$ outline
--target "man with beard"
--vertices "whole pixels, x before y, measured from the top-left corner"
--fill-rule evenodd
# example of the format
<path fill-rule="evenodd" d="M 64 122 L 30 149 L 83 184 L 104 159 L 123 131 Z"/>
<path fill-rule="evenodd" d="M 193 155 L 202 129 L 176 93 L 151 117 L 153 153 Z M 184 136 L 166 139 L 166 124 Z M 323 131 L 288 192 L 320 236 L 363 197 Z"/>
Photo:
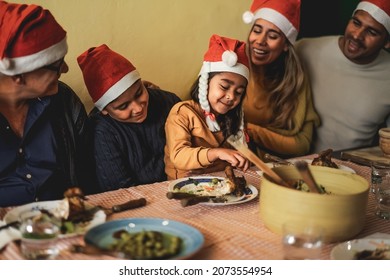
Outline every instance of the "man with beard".
<path fill-rule="evenodd" d="M 390 48 L 390 0 L 366 0 L 359 3 L 347 25 L 343 36 L 328 36 L 297 41 L 296 48 L 308 72 L 312 88 L 314 105 L 321 118 L 321 126 L 317 128 L 314 144 L 313 152 L 318 152 L 330 148 L 338 150 L 374 145 L 378 129 L 382 125 L 390 126 L 390 54 L 383 49 Z"/>

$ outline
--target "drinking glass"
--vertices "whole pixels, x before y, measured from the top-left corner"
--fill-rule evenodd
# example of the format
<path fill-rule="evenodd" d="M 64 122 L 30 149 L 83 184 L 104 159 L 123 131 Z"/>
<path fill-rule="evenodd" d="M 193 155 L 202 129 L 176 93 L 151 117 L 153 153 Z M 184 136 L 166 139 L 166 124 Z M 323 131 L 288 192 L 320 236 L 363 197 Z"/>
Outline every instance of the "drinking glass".
<path fill-rule="evenodd" d="M 390 164 L 386 163 L 375 162 L 371 164 L 371 192 L 375 193 L 377 185 L 378 184 L 382 182 L 385 178 L 390 178 Z"/>
<path fill-rule="evenodd" d="M 320 259 L 323 241 L 323 233 L 324 231 L 322 227 L 314 225 L 307 225 L 303 226 L 292 223 L 287 223 L 283 225 L 283 244 L 284 260 L 313 260 Z"/>
<path fill-rule="evenodd" d="M 58 226 L 48 217 L 44 216 L 34 216 L 32 217 L 25 217 L 21 218 L 22 223 L 20 228 L 22 236 L 21 241 L 21 248 L 22 252 L 26 259 L 38 259 L 42 260 L 53 259 L 58 255 L 59 251 L 57 247 L 57 240 L 60 230 Z"/>
<path fill-rule="evenodd" d="M 390 178 L 386 178 L 376 185 L 375 195 L 376 199 L 376 215 L 382 219 L 390 220 Z"/>

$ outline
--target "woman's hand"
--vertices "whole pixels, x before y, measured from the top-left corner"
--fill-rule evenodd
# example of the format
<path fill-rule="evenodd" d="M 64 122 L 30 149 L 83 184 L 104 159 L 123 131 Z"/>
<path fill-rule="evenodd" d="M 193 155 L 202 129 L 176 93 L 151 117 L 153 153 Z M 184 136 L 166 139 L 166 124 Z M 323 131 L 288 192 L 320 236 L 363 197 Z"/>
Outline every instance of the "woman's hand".
<path fill-rule="evenodd" d="M 208 151 L 207 155 L 210 162 L 213 162 L 218 159 L 226 161 L 231 164 L 231 166 L 235 167 L 244 171 L 244 172 L 249 168 L 250 164 L 249 160 L 245 158 L 242 154 L 235 150 L 223 148 L 213 148 Z"/>

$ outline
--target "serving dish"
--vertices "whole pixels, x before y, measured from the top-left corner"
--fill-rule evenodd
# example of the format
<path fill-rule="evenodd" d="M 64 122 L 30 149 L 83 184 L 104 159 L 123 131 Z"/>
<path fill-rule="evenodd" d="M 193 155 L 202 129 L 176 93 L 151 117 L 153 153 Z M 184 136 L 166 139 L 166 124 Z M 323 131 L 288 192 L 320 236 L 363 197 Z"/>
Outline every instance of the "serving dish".
<path fill-rule="evenodd" d="M 309 166 L 315 181 L 326 189 L 327 194 L 312 193 L 289 188 L 275 183 L 265 174 L 261 182 L 260 211 L 261 218 L 267 228 L 274 232 L 281 234 L 284 223 L 294 223 L 303 227 L 309 224 L 319 226 L 325 229 L 324 234 L 324 242 L 339 242 L 351 239 L 355 236 L 363 229 L 366 218 L 366 212 L 369 190 L 369 184 L 367 180 L 359 175 L 338 169 L 319 166 Z M 286 181 L 295 182 L 302 178 L 300 174 L 295 166 L 280 166 L 272 169 Z"/>

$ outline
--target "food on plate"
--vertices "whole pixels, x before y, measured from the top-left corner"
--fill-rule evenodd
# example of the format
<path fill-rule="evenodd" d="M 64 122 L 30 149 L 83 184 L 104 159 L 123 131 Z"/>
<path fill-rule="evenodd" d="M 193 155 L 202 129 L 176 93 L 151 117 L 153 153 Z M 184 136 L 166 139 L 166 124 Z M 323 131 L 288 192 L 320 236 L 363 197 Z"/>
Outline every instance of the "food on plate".
<path fill-rule="evenodd" d="M 244 177 L 236 177 L 232 167 L 228 166 L 225 170 L 226 178 L 210 178 L 198 177 L 189 178 L 184 181 L 179 182 L 165 195 L 170 199 L 180 199 L 183 207 L 197 204 L 203 202 L 207 202 L 211 201 L 215 203 L 223 203 L 227 202 L 229 198 L 239 199 L 245 195 L 247 186 L 246 181 Z"/>
<path fill-rule="evenodd" d="M 374 250 L 366 250 L 360 251 L 355 253 L 355 259 L 358 260 L 390 260 L 390 246 L 386 248 L 377 248 Z"/>
<path fill-rule="evenodd" d="M 225 169 L 225 173 L 227 177 L 227 179 L 231 182 L 232 186 L 231 189 L 232 191 L 230 192 L 237 196 L 242 196 L 245 192 L 245 188 L 247 188 L 247 184 L 245 179 L 243 176 L 239 177 L 235 176 L 234 170 L 233 170 L 232 166 L 228 165 Z"/>
<path fill-rule="evenodd" d="M 46 209 L 38 209 L 41 213 L 35 218 L 39 219 L 41 215 L 51 219 L 53 223 L 59 227 L 62 234 L 80 233 L 84 231 L 86 227 L 93 218 L 96 212 L 101 209 L 97 207 L 90 206 L 86 203 L 86 199 L 82 191 L 78 187 L 74 187 L 65 191 L 64 195 L 64 199 L 60 201 L 58 206 L 56 208 L 48 210 Z"/>
<path fill-rule="evenodd" d="M 309 187 L 305 181 L 301 179 L 300 179 L 296 181 L 291 185 L 293 185 L 295 189 L 306 192 L 310 192 L 310 188 Z M 326 190 L 324 186 L 320 185 L 319 184 L 319 188 L 323 189 L 322 190 L 321 194 L 332 194 Z"/>
<path fill-rule="evenodd" d="M 182 248 L 182 240 L 180 237 L 157 231 L 143 231 L 135 233 L 131 233 L 125 230 L 121 230 L 113 233 L 114 241 L 109 247 L 109 250 L 122 253 L 128 258 L 141 260 L 150 259 L 166 259 L 171 258 L 179 254 Z"/>
<path fill-rule="evenodd" d="M 314 158 L 311 164 L 312 165 L 317 166 L 321 166 L 334 168 L 338 168 L 338 165 L 332 161 L 331 156 L 333 151 L 332 149 L 328 149 L 319 153 L 318 152 L 318 157 Z"/>

